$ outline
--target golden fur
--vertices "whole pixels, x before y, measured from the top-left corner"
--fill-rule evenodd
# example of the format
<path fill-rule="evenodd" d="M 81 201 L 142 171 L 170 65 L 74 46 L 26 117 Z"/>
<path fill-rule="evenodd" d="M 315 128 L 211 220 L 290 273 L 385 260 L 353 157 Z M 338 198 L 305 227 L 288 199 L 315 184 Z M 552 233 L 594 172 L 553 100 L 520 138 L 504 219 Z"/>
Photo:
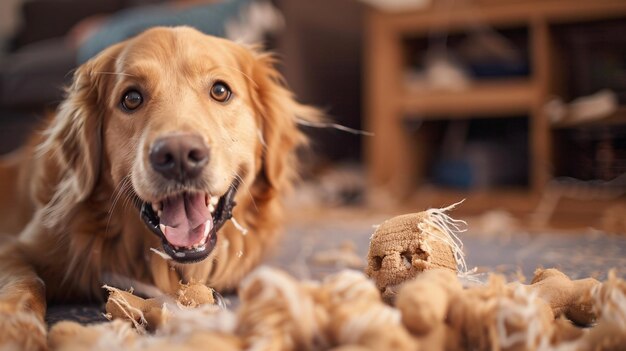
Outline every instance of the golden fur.
<path fill-rule="evenodd" d="M 156 286 L 163 292 L 173 292 L 181 281 L 199 281 L 221 290 L 233 288 L 240 279 L 257 264 L 274 242 L 281 219 L 280 197 L 294 177 L 295 149 L 306 141 L 296 126 L 296 118 L 312 120 L 318 118 L 317 111 L 297 103 L 285 88 L 270 56 L 225 40 L 204 35 L 190 28 L 154 28 L 134 38 L 111 47 L 77 69 L 66 99 L 44 128 L 20 151 L 0 162 L 0 231 L 19 234 L 16 240 L 6 239 L 0 248 L 0 331 L 0 341 L 22 328 L 6 310 L 33 315 L 43 321 L 46 301 L 96 300 L 102 298 L 102 285 L 110 277 L 122 277 Z M 195 264 L 181 264 L 165 260 L 149 250 L 161 247 L 160 239 L 149 231 L 138 215 L 136 194 L 144 201 L 154 200 L 173 189 L 159 187 L 146 162 L 147 149 L 153 139 L 163 132 L 199 132 L 211 148 L 211 158 L 203 185 L 212 194 L 224 194 L 234 176 L 242 180 L 233 217 L 250 232 L 244 236 L 229 220 L 219 232 L 217 245 L 208 258 Z M 129 86 L 140 87 L 145 94 L 142 108 L 131 114 L 124 113 L 118 106 L 122 94 Z M 220 105 L 208 97 L 210 84 L 217 79 L 226 81 L 236 94 L 230 103 Z M 23 345 L 39 346 L 37 336 L 31 336 Z"/>

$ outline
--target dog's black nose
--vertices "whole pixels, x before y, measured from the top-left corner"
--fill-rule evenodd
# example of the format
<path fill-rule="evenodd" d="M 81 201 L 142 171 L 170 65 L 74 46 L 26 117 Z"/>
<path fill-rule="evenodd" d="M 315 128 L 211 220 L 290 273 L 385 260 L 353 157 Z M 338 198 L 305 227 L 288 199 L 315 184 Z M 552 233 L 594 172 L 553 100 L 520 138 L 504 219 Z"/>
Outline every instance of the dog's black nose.
<path fill-rule="evenodd" d="M 195 178 L 199 175 L 209 160 L 209 150 L 203 140 L 199 135 L 191 134 L 178 134 L 159 138 L 152 144 L 150 151 L 149 158 L 152 168 L 166 178 L 181 181 Z"/>

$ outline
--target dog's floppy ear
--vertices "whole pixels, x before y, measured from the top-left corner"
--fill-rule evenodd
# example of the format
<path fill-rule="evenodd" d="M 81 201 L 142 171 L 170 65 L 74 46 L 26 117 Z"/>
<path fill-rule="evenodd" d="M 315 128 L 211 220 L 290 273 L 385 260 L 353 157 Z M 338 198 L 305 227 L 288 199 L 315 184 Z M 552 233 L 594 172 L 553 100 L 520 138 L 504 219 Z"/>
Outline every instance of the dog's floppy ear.
<path fill-rule="evenodd" d="M 44 160 L 46 174 L 39 174 L 34 185 L 34 193 L 43 206 L 44 224 L 50 227 L 63 223 L 66 216 L 70 214 L 77 204 L 85 200 L 92 192 L 98 179 L 101 165 L 102 135 L 102 116 L 105 106 L 104 85 L 111 76 L 100 73 L 111 72 L 114 58 L 119 50 L 119 44 L 106 50 L 101 54 L 81 66 L 74 72 L 72 84 L 67 90 L 65 99 L 44 131 L 44 140 L 37 148 L 37 156 Z"/>
<path fill-rule="evenodd" d="M 323 118 L 321 112 L 315 108 L 298 103 L 291 92 L 286 88 L 283 77 L 274 67 L 276 61 L 272 55 L 267 53 L 255 53 L 252 75 L 252 100 L 260 120 L 260 124 L 263 148 L 261 176 L 269 193 L 289 185 L 296 174 L 296 148 L 307 144 L 307 140 L 303 133 L 298 129 L 298 121 L 318 121 Z"/>

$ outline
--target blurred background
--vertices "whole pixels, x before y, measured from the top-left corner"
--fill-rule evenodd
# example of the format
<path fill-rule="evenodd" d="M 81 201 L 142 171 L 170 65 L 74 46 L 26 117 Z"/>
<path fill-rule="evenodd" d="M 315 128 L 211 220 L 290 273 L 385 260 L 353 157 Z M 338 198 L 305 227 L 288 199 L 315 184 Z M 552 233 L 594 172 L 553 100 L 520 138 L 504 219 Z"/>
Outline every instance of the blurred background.
<path fill-rule="evenodd" d="M 314 138 L 313 150 L 304 154 L 303 182 L 289 200 L 298 210 L 293 218 L 368 213 L 389 215 L 448 205 L 466 199 L 457 214 L 473 218 L 483 232 L 522 226 L 525 230 L 590 229 L 613 233 L 626 233 L 626 21 L 626 1 L 616 0 L 283 0 L 268 1 L 244 0 L 217 1 L 187 0 L 1 0 L 0 7 L 0 150 L 4 154 L 18 147 L 46 112 L 54 109 L 63 97 L 63 86 L 70 82 L 72 69 L 107 46 L 156 25 L 192 25 L 207 33 L 238 40 L 263 43 L 265 48 L 278 53 L 287 82 L 300 101 L 321 107 L 339 124 L 374 134 L 355 134 L 331 128 L 302 127 Z"/>

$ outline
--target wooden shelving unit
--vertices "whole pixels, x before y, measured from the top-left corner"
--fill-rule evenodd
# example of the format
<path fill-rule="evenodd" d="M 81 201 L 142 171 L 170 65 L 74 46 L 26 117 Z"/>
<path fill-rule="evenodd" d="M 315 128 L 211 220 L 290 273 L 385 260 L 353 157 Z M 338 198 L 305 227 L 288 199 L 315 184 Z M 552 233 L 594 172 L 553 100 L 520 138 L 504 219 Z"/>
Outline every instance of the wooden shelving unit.
<path fill-rule="evenodd" d="M 497 207 L 500 201 L 506 207 L 531 208 L 552 176 L 552 127 L 543 111 L 544 104 L 554 95 L 559 95 L 562 83 L 559 74 L 561 70 L 559 56 L 551 26 L 605 19 L 626 18 L 626 0 L 507 0 L 495 1 L 483 0 L 479 1 L 456 2 L 454 7 L 438 6 L 414 12 L 388 13 L 373 9 L 367 10 L 365 42 L 365 73 L 364 110 L 366 114 L 366 129 L 374 132 L 376 137 L 364 138 L 369 183 L 372 188 L 384 189 L 398 198 L 413 198 L 422 191 L 420 184 L 425 172 L 420 166 L 421 153 L 426 152 L 418 140 L 406 128 L 406 119 L 429 120 L 471 118 L 475 116 L 488 117 L 529 116 L 528 142 L 530 158 L 528 168 L 529 185 L 525 191 L 511 193 L 507 190 L 495 189 L 478 193 L 443 190 L 429 190 L 429 198 L 454 199 L 475 195 Z M 529 77 L 478 82 L 469 86 L 466 90 L 453 92 L 427 91 L 411 89 L 403 78 L 406 66 L 404 51 L 405 38 L 426 37 L 433 31 L 454 33 L 463 31 L 478 23 L 499 29 L 527 28 L 531 72 Z"/>
<path fill-rule="evenodd" d="M 588 120 L 580 121 L 572 121 L 566 120 L 562 122 L 557 123 L 553 125 L 553 129 L 582 128 L 603 126 L 626 125 L 626 107 L 621 106 L 612 114 L 603 118 L 597 119 Z"/>
<path fill-rule="evenodd" d="M 472 85 L 469 89 L 453 92 L 446 92 L 428 91 L 418 92 L 407 90 L 404 94 L 400 95 L 398 103 L 403 114 L 410 115 L 419 115 L 426 119 L 432 118 L 436 119 L 443 115 L 449 118 L 461 118 L 479 114 L 485 116 L 493 115 L 498 116 L 528 112 L 534 101 L 534 86 L 528 81 L 509 80 L 505 82 L 479 82 Z"/>

